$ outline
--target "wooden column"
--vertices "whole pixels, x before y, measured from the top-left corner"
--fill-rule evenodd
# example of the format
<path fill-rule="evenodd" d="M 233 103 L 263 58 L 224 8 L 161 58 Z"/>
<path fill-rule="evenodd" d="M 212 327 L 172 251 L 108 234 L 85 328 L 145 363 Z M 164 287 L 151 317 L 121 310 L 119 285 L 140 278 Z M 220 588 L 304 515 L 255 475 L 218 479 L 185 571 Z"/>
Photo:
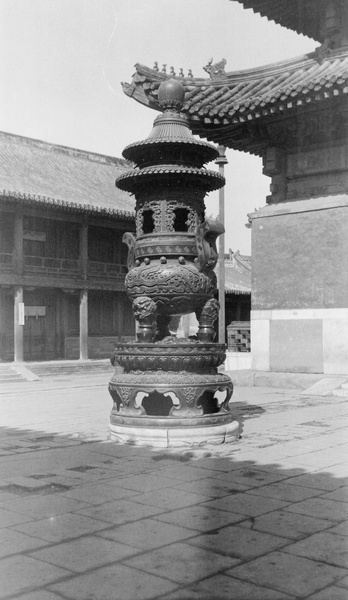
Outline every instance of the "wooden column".
<path fill-rule="evenodd" d="M 14 360 L 17 362 L 22 362 L 24 358 L 24 316 L 23 293 L 23 286 L 15 286 L 14 291 Z"/>
<path fill-rule="evenodd" d="M 219 236 L 219 252 L 218 267 L 219 279 L 218 296 L 220 305 L 219 314 L 219 335 L 218 340 L 220 344 L 226 343 L 225 326 L 225 263 L 224 259 L 225 247 L 225 235 L 223 234 Z M 224 165 L 228 162 L 225 155 L 226 148 L 223 146 L 218 146 L 219 156 L 215 163 L 219 165 L 219 173 L 224 177 Z M 219 220 L 222 225 L 224 225 L 225 219 L 224 192 L 224 186 L 219 191 Z"/>
<path fill-rule="evenodd" d="M 80 275 L 83 280 L 87 280 L 88 264 L 88 227 L 87 220 L 85 217 L 80 225 L 79 236 L 79 255 L 80 271 Z"/>
<path fill-rule="evenodd" d="M 61 299 L 61 312 L 62 336 L 63 342 L 62 340 L 63 356 L 62 354 L 63 359 L 67 359 L 66 350 L 66 343 L 65 339 L 68 334 L 69 330 L 68 317 L 67 294 L 65 289 L 63 291 Z"/>
<path fill-rule="evenodd" d="M 23 297 L 23 286 L 14 286 L 14 361 L 22 362 L 24 358 L 24 330 Z M 14 270 L 16 275 L 22 275 L 24 267 L 23 242 L 23 213 L 22 206 L 17 206 L 15 210 L 14 221 Z"/>
<path fill-rule="evenodd" d="M 55 327 L 56 335 L 55 346 L 55 350 L 54 348 L 56 358 L 63 358 L 64 356 L 63 342 L 62 325 L 63 321 L 62 316 L 62 291 L 58 289 L 57 293 L 55 305 L 56 312 L 55 317 Z"/>
<path fill-rule="evenodd" d="M 14 270 L 17 275 L 22 275 L 24 266 L 23 245 L 23 212 L 21 206 L 17 206 L 15 211 L 14 222 Z"/>
<path fill-rule="evenodd" d="M 85 290 L 80 290 L 80 308 L 79 312 L 80 332 L 79 338 L 80 346 L 80 360 L 84 360 L 88 359 L 88 290 L 84 289 Z"/>
<path fill-rule="evenodd" d="M 80 351 L 80 360 L 84 360 L 88 359 L 88 290 L 83 288 L 80 292 L 79 321 L 80 325 L 79 343 Z M 84 217 L 82 223 L 80 224 L 79 251 L 80 275 L 82 280 L 87 281 L 88 265 L 88 228 L 87 219 Z"/>

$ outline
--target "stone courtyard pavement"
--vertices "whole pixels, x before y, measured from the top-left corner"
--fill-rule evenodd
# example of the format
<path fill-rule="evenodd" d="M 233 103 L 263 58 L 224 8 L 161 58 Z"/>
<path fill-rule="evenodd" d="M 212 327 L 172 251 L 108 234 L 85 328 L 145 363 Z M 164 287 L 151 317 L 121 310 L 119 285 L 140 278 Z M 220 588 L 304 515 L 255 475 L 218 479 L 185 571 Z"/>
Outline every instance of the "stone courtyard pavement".
<path fill-rule="evenodd" d="M 107 391 L 108 373 L 84 377 L 78 375 L 5 386 L 0 390 L 1 419 L 0 470 L 0 598 L 28 600 L 151 600 L 288 600 L 297 598 L 316 600 L 348 600 L 347 540 L 348 530 L 347 438 L 348 404 L 344 398 L 306 396 L 298 390 L 259 388 L 235 388 L 232 409 L 241 426 L 241 437 L 236 443 L 200 449 L 163 450 L 120 445 L 109 440 L 107 430 L 111 401 Z"/>

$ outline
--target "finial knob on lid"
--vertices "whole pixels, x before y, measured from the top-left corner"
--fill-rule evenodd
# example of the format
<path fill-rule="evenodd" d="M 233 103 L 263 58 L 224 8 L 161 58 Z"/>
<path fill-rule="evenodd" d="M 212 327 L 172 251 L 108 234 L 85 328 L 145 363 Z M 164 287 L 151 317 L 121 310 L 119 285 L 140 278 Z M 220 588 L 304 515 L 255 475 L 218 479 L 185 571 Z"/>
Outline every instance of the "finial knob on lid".
<path fill-rule="evenodd" d="M 184 104 L 185 98 L 185 91 L 183 85 L 177 80 L 172 78 L 162 82 L 158 90 L 158 100 L 160 105 L 164 108 L 180 110 Z"/>

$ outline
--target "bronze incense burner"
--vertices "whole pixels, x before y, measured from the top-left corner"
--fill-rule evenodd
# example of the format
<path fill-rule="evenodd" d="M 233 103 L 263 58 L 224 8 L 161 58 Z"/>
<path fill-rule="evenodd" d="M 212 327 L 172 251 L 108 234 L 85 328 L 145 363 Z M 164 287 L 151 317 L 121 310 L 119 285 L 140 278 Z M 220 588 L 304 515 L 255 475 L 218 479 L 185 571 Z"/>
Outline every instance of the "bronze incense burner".
<path fill-rule="evenodd" d="M 228 403 L 234 390 L 230 378 L 216 369 L 225 361 L 226 345 L 214 343 L 215 334 L 214 323 L 218 316 L 219 305 L 216 299 L 216 277 L 214 270 L 217 260 L 216 238 L 224 231 L 222 225 L 216 221 L 205 220 L 204 198 L 207 192 L 224 186 L 224 178 L 214 171 L 206 170 L 203 165 L 218 157 L 218 151 L 209 143 L 197 140 L 192 136 L 187 119 L 181 112 L 185 95 L 184 88 L 178 80 L 170 79 L 160 85 L 158 97 L 163 113 L 155 119 L 152 132 L 146 140 L 125 147 L 123 156 L 135 164 L 135 168 L 119 177 L 116 186 L 135 195 L 136 203 L 136 235 L 127 232 L 122 239 L 128 246 L 128 272 L 125 282 L 126 291 L 132 303 L 137 326 L 137 342 L 117 344 L 112 361 L 116 368 L 108 388 L 114 402 L 110 422 L 111 435 L 117 440 L 131 443 L 164 446 L 202 444 L 208 442 L 221 443 L 235 438 L 238 424 L 233 422 Z M 195 313 L 199 323 L 197 335 L 179 339 L 171 331 L 171 320 L 190 313 Z"/>

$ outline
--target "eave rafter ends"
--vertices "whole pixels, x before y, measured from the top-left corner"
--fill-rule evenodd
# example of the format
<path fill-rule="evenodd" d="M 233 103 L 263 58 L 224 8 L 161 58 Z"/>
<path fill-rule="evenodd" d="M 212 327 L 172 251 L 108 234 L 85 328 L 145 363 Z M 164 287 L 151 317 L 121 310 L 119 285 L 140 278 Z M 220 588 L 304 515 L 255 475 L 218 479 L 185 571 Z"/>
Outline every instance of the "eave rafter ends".
<path fill-rule="evenodd" d="M 329 44 L 331 48 L 341 46 L 343 41 L 347 41 L 348 3 L 344 0 L 234 0 L 231 1 L 240 3 L 244 9 L 249 9 L 263 17 L 283 27 L 318 41 L 325 46 Z"/>
<path fill-rule="evenodd" d="M 311 105 L 324 102 L 348 92 L 348 47 L 335 52 L 331 51 L 324 55 L 316 53 L 260 68 L 236 72 L 225 72 L 223 60 L 215 65 L 208 64 L 204 69 L 210 73 L 210 78 L 177 77 L 185 87 L 185 103 L 182 111 L 189 117 L 193 133 L 222 144 L 226 132 L 226 146 L 233 147 L 228 142 L 232 130 L 264 118 L 285 114 L 300 107 L 305 108 Z M 159 86 L 164 80 L 174 76 L 136 63 L 131 84 L 122 84 L 125 93 L 142 104 L 157 110 L 161 110 L 157 100 Z M 218 65 L 222 66 L 211 72 Z"/>

